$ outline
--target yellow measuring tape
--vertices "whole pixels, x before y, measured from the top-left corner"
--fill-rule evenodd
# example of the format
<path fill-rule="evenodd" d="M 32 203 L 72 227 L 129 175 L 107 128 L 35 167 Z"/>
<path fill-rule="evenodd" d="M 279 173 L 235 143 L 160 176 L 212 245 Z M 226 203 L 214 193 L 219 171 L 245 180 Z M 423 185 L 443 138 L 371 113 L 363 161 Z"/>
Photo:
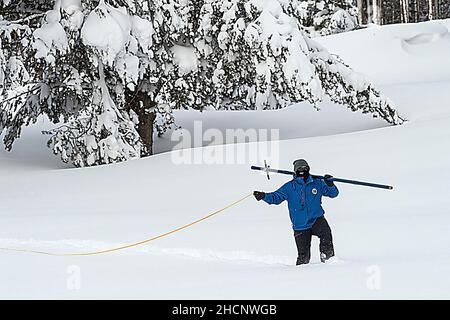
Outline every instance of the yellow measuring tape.
<path fill-rule="evenodd" d="M 25 249 L 5 248 L 0 247 L 0 250 L 9 251 L 31 253 L 44 255 L 57 256 L 89 256 L 102 254 L 117 251 L 122 250 L 141 245 L 145 244 L 150 242 L 170 235 L 192 226 L 196 224 L 212 217 L 219 214 L 232 207 L 249 198 L 253 194 L 250 194 L 216 211 L 201 218 L 190 223 L 170 231 L 148 239 L 134 243 L 110 249 L 98 251 L 82 253 L 54 253 L 42 251 L 30 250 Z"/>

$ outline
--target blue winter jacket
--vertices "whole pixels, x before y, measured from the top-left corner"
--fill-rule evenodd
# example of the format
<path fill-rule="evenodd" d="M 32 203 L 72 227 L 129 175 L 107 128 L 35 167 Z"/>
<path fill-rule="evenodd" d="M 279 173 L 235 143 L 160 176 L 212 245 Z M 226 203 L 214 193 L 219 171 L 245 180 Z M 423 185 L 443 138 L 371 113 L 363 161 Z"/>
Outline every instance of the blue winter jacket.
<path fill-rule="evenodd" d="M 329 187 L 322 179 L 317 179 L 310 176 L 305 183 L 302 177 L 296 177 L 292 180 L 286 183 L 276 191 L 271 193 L 266 193 L 263 199 L 267 204 L 279 204 L 286 200 L 288 201 L 288 207 L 291 221 L 294 230 L 303 230 L 310 229 L 317 219 L 325 214 L 321 204 L 321 199 L 323 195 L 332 198 L 337 197 L 339 192 L 336 186 Z"/>

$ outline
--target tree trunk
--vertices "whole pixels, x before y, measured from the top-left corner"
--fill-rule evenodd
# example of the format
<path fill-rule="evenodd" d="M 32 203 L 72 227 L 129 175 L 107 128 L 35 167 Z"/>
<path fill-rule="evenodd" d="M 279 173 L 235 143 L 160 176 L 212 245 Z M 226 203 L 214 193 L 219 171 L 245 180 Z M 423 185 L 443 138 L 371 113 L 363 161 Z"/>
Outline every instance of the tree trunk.
<path fill-rule="evenodd" d="M 440 19 L 441 18 L 440 15 L 440 5 L 439 0 L 435 0 L 435 8 L 434 13 L 435 11 L 435 17 L 436 19 Z"/>
<path fill-rule="evenodd" d="M 154 122 L 156 118 L 156 112 L 146 112 L 145 109 L 140 109 L 137 113 L 139 121 L 137 130 L 140 136 L 145 147 L 145 149 L 142 155 L 143 156 L 153 155 L 153 134 Z"/>
<path fill-rule="evenodd" d="M 382 18 L 381 11 L 381 0 L 373 0 L 373 10 L 372 8 L 373 14 L 373 22 L 378 25 L 381 25 Z"/>
<path fill-rule="evenodd" d="M 414 21 L 412 22 L 416 23 L 419 22 L 419 0 L 415 0 L 414 3 Z"/>
<path fill-rule="evenodd" d="M 401 0 L 401 4 L 402 20 L 403 23 L 408 23 L 409 21 L 409 4 L 408 0 Z"/>
<path fill-rule="evenodd" d="M 153 154 L 153 143 L 154 123 L 156 118 L 156 114 L 154 110 L 155 103 L 145 91 L 139 91 L 129 96 L 133 97 L 129 105 L 129 109 L 133 110 L 138 117 L 139 122 L 137 128 L 138 133 L 141 138 L 144 145 L 145 149 L 140 156 L 147 156 Z"/>
<path fill-rule="evenodd" d="M 363 0 L 357 0 L 358 16 L 359 24 L 364 24 L 364 15 Z"/>
<path fill-rule="evenodd" d="M 372 18 L 371 1 L 369 0 L 367 0 L 367 24 L 372 23 Z"/>
<path fill-rule="evenodd" d="M 433 0 L 428 0 L 428 6 L 429 20 L 433 20 L 435 19 L 435 15 L 433 7 L 434 7 L 433 4 Z"/>

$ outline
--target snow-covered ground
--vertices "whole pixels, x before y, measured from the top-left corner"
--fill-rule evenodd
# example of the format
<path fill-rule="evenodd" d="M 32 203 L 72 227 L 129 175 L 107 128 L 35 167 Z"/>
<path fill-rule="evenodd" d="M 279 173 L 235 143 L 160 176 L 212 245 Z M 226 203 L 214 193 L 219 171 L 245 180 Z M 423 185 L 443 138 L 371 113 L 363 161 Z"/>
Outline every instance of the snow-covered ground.
<path fill-rule="evenodd" d="M 191 131 L 195 120 L 203 120 L 203 129 L 216 128 L 222 131 L 228 128 L 272 128 L 280 130 L 279 167 L 290 169 L 293 160 L 302 157 L 309 159 L 313 172 L 395 185 L 395 190 L 389 191 L 339 184 L 341 195 L 335 199 L 324 199 L 324 207 L 333 230 L 338 261 L 324 265 L 319 263 L 317 238 L 313 243 L 311 265 L 295 267 L 296 251 L 286 206 L 268 206 L 251 198 L 222 214 L 193 227 L 147 245 L 115 253 L 86 257 L 56 257 L 0 251 L 0 298 L 75 298 L 232 299 L 389 298 L 450 298 L 450 213 L 450 152 L 448 148 L 450 140 L 450 35 L 447 21 L 411 25 L 377 27 L 319 39 L 330 51 L 340 54 L 345 61 L 377 82 L 382 90 L 398 105 L 399 112 L 410 121 L 403 126 L 389 127 L 380 121 L 325 102 L 318 113 L 306 105 L 296 105 L 284 110 L 265 112 L 177 112 L 178 124 Z M 256 190 L 272 191 L 290 178 L 274 174 L 269 182 L 262 174 L 249 171 L 250 163 L 221 165 L 175 164 L 173 158 L 182 151 L 164 152 L 174 147 L 169 134 L 157 141 L 156 150 L 161 153 L 153 157 L 115 165 L 83 169 L 71 169 L 50 154 L 39 131 L 48 126 L 44 121 L 25 131 L 12 153 L 0 152 L 0 247 L 23 248 L 56 252 L 85 252 L 137 241 L 165 232 L 199 218 Z M 206 147 L 200 151 L 236 150 L 236 145 Z"/>

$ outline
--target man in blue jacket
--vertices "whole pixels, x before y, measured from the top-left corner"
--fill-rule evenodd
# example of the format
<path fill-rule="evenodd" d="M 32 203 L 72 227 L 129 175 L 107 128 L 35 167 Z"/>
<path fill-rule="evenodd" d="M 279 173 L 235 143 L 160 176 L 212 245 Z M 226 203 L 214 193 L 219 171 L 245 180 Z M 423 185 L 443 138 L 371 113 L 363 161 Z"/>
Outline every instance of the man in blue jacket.
<path fill-rule="evenodd" d="M 310 260 L 310 251 L 311 239 L 313 235 L 319 237 L 320 241 L 320 260 L 324 262 L 334 256 L 334 250 L 331 229 L 327 221 L 324 216 L 324 211 L 321 205 L 321 200 L 322 196 L 333 198 L 337 197 L 339 192 L 330 175 L 325 175 L 323 180 L 314 178 L 310 175 L 310 168 L 307 162 L 303 158 L 293 162 L 294 167 L 295 177 L 276 191 L 271 193 L 266 193 L 258 191 L 254 191 L 254 196 L 258 201 L 263 200 L 267 203 L 278 205 L 287 199 L 290 218 L 294 231 L 294 235 L 298 252 L 297 265 L 308 264 Z"/>

